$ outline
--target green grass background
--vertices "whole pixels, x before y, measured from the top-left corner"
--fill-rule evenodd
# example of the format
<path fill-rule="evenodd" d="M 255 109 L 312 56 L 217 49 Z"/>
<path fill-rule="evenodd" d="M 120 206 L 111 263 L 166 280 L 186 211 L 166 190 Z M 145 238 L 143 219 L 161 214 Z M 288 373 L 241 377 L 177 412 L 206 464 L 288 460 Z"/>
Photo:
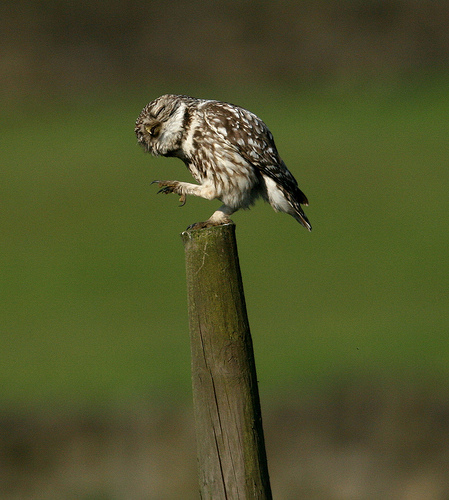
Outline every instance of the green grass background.
<path fill-rule="evenodd" d="M 220 203 L 191 199 L 181 209 L 175 196 L 157 196 L 152 179 L 192 179 L 180 160 L 151 158 L 138 148 L 132 127 L 144 104 L 163 92 L 181 92 L 227 100 L 248 108 L 263 118 L 274 134 L 280 154 L 311 201 L 306 211 L 314 228 L 310 235 L 293 219 L 260 202 L 249 211 L 235 214 L 242 272 L 262 394 L 276 398 L 327 387 L 339 378 L 370 379 L 382 382 L 444 380 L 449 376 L 448 224 L 447 193 L 449 185 L 449 77 L 440 75 L 413 81 L 307 88 L 212 89 L 152 87 L 138 91 L 122 88 L 120 92 L 94 92 L 71 99 L 47 96 L 2 105 L 0 191 L 1 262 L 0 333 L 0 398 L 5 405 L 51 402 L 104 404 L 131 399 L 190 399 L 190 359 L 183 254 L 180 232 L 192 223 L 207 218 Z"/>

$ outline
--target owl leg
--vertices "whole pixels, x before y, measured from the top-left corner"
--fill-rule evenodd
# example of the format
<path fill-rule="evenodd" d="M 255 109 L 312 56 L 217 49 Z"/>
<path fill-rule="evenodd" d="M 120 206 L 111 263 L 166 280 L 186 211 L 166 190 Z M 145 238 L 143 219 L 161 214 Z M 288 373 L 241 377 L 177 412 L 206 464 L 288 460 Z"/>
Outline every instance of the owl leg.
<path fill-rule="evenodd" d="M 200 185 L 176 181 L 162 181 L 156 180 L 151 183 L 156 183 L 161 189 L 157 192 L 166 194 L 173 193 L 180 195 L 180 201 L 184 206 L 186 199 L 186 195 L 192 195 L 204 198 L 210 200 L 217 198 L 217 193 L 215 187 L 211 184 L 207 183 Z"/>
<path fill-rule="evenodd" d="M 230 207 L 226 205 L 222 205 L 218 210 L 214 212 L 210 218 L 206 222 L 210 223 L 210 225 L 219 225 L 223 224 L 232 223 L 231 219 L 228 217 L 234 213 L 234 210 L 230 208 Z"/>
<path fill-rule="evenodd" d="M 202 185 L 198 185 L 184 182 L 174 181 L 160 181 L 156 180 L 151 183 L 156 183 L 161 189 L 157 192 L 166 194 L 173 193 L 180 195 L 181 207 L 186 203 L 186 195 L 193 195 L 207 199 L 212 200 L 218 197 L 215 187 L 211 184 L 206 183 Z M 195 223 L 188 227 L 188 229 L 198 229 L 231 223 L 233 222 L 229 217 L 235 210 L 226 205 L 222 205 L 207 221 Z"/>

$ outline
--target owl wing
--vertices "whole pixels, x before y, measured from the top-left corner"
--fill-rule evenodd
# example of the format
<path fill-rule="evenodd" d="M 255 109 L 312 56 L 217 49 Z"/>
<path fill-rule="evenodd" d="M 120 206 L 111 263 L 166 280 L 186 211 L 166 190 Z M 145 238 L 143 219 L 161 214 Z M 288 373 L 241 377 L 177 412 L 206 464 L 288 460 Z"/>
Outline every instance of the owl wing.
<path fill-rule="evenodd" d="M 225 103 L 212 101 L 204 110 L 204 118 L 211 129 L 217 134 L 247 162 L 277 183 L 279 187 L 298 203 L 308 205 L 307 197 L 299 188 L 296 180 L 279 156 L 273 137 L 266 124 L 254 114 L 242 108 Z"/>

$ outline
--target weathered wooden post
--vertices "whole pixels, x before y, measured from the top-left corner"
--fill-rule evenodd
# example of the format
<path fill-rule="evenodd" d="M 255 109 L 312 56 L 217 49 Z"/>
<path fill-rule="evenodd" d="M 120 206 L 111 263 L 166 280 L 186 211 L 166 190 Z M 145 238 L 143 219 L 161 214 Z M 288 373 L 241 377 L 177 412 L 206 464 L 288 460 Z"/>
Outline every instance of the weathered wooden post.
<path fill-rule="evenodd" d="M 271 495 L 252 342 L 248 321 L 235 237 L 235 224 L 229 224 L 198 230 L 188 230 L 182 233 L 186 256 L 186 267 L 192 362 L 192 379 L 199 468 L 200 492 L 202 500 L 272 499 Z"/>

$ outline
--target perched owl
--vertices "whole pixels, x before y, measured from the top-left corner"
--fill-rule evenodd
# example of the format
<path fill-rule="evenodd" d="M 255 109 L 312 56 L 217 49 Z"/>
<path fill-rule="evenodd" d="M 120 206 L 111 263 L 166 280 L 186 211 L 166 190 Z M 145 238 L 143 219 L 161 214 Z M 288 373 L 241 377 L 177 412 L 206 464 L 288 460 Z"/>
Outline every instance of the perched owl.
<path fill-rule="evenodd" d="M 158 156 L 177 157 L 181 159 L 199 184 L 174 181 L 155 181 L 162 189 L 158 192 L 179 194 L 181 204 L 185 203 L 186 195 L 195 195 L 209 200 L 218 199 L 224 204 L 205 222 L 194 224 L 194 228 L 207 227 L 231 222 L 229 218 L 236 210 L 249 208 L 259 196 L 272 205 L 275 211 L 287 212 L 310 231 L 311 225 L 301 207 L 308 204 L 306 196 L 299 188 L 297 182 L 278 154 L 273 137 L 264 122 L 254 114 L 240 107 L 219 101 L 199 99 L 181 95 L 163 95 L 146 105 L 136 121 L 135 131 L 139 142 L 146 151 Z"/>

